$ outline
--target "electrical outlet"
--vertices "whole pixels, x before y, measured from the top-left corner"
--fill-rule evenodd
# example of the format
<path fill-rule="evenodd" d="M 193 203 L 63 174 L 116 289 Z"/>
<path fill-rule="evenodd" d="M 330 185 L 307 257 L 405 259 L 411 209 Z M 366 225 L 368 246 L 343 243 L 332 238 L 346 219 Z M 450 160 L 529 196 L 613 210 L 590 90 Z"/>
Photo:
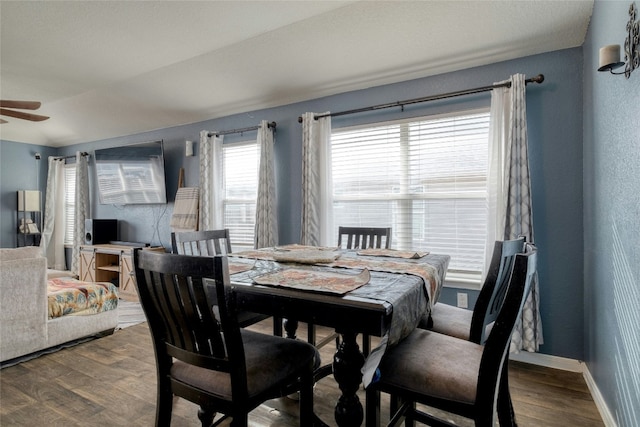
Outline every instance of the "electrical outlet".
<path fill-rule="evenodd" d="M 457 307 L 464 308 L 468 308 L 468 294 L 466 293 L 459 293 L 461 292 L 457 293 Z"/>

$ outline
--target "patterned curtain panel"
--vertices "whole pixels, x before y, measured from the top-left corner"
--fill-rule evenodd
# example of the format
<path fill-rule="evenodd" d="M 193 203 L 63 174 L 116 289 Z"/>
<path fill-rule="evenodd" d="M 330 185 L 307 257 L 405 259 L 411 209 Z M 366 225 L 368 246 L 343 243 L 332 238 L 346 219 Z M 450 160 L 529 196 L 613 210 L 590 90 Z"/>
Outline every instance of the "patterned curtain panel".
<path fill-rule="evenodd" d="M 75 218 L 74 239 L 72 253 L 71 272 L 75 275 L 79 274 L 79 267 L 80 245 L 84 244 L 85 228 L 85 219 L 90 217 L 90 204 L 89 191 L 88 168 L 88 156 L 76 151 L 75 177 L 76 175 L 75 202 Z"/>
<path fill-rule="evenodd" d="M 315 113 L 305 113 L 302 117 L 303 142 L 302 163 L 302 213 L 301 244 L 319 246 L 329 244 L 333 228 L 332 214 L 333 210 L 332 201 L 331 170 L 331 118 L 328 116 L 315 120 Z"/>
<path fill-rule="evenodd" d="M 260 124 L 257 137 L 257 143 L 260 149 L 260 158 L 258 176 L 258 186 L 256 206 L 255 233 L 255 249 L 259 248 L 276 246 L 278 242 L 277 203 L 276 196 L 275 173 L 275 161 L 274 150 L 275 146 L 274 129 L 270 128 L 267 121 L 263 120 Z"/>
<path fill-rule="evenodd" d="M 211 156 L 212 154 L 210 138 L 208 136 L 209 131 L 204 130 L 200 132 L 199 159 L 199 181 L 200 193 L 199 216 L 199 230 L 206 230 L 210 229 L 211 205 L 211 196 L 212 181 L 211 177 L 213 172 L 211 162 L 212 164 Z"/>
<path fill-rule="evenodd" d="M 495 226 L 495 236 L 488 236 L 492 246 L 494 240 L 513 239 L 523 234 L 529 242 L 534 242 L 528 150 L 526 111 L 526 87 L 524 74 L 517 74 L 510 77 L 511 89 L 494 89 L 492 96 L 491 118 L 492 122 L 490 134 L 490 171 L 489 178 L 490 222 Z M 542 328 L 539 310 L 539 290 L 538 277 L 536 272 L 530 294 L 525 303 L 522 314 L 515 327 L 510 348 L 511 352 L 525 351 L 535 352 L 543 342 Z"/>
<path fill-rule="evenodd" d="M 64 215 L 64 200 L 65 196 L 64 179 L 64 159 L 56 157 L 49 157 L 48 162 L 48 171 L 47 186 L 45 196 L 44 222 L 40 246 L 47 261 L 48 267 L 59 270 L 66 270 L 64 248 L 64 228 L 65 224 Z"/>
<path fill-rule="evenodd" d="M 505 239 L 514 239 L 523 234 L 528 242 L 535 242 L 534 237 L 528 152 L 526 108 L 526 87 L 524 74 L 512 75 L 510 127 L 510 141 L 506 155 L 508 160 L 507 179 L 507 201 L 505 221 Z M 531 292 L 525 303 L 520 319 L 516 324 L 512 338 L 511 351 L 527 350 L 534 353 L 543 342 L 542 328 L 539 309 L 539 289 L 538 276 L 536 271 Z"/>
<path fill-rule="evenodd" d="M 222 150 L 223 136 L 214 135 L 210 137 L 208 135 L 211 131 L 201 131 L 200 136 L 200 195 L 199 230 L 204 230 L 221 229 L 223 226 L 223 208 L 222 204 L 223 196 L 223 187 Z"/>

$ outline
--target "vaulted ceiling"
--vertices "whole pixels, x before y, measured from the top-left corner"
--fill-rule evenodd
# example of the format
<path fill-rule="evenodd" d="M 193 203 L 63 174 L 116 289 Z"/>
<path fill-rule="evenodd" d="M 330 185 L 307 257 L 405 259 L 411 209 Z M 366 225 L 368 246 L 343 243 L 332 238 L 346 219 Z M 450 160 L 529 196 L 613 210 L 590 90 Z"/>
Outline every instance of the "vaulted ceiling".
<path fill-rule="evenodd" d="M 348 91 L 417 78 L 582 45 L 587 31 L 594 0 L 579 1 L 313 1 L 4 1 L 0 1 L 0 99 L 42 101 L 41 108 L 33 113 L 50 116 L 47 121 L 33 122 L 2 116 L 8 122 L 0 125 L 0 139 L 53 146 L 64 146 L 201 121 L 247 111 L 287 104 Z"/>

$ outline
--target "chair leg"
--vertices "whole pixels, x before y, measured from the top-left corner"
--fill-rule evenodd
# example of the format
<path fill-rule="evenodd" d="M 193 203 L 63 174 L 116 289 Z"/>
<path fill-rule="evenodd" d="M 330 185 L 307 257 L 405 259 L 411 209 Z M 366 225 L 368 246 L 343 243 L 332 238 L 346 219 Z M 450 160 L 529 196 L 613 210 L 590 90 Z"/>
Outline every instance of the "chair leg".
<path fill-rule="evenodd" d="M 517 424 L 509 389 L 508 372 L 508 361 L 505 359 L 499 386 L 497 407 L 498 417 L 500 426 L 513 427 L 517 427 Z"/>
<path fill-rule="evenodd" d="M 163 381 L 159 380 L 157 395 L 156 410 L 156 420 L 155 425 L 158 427 L 169 427 L 171 423 L 173 400 L 173 394 L 168 380 Z"/>
<path fill-rule="evenodd" d="M 401 402 L 400 408 L 405 408 L 404 412 L 405 416 L 405 421 L 404 423 L 405 427 L 415 427 L 415 418 L 413 417 L 416 412 L 416 402 L 410 401 L 412 402 Z"/>
<path fill-rule="evenodd" d="M 315 324 L 309 323 L 308 322 L 307 329 L 308 327 L 307 334 L 307 342 L 312 345 L 316 347 L 316 329 Z"/>
<path fill-rule="evenodd" d="M 283 335 L 283 319 L 282 317 L 274 316 L 273 319 L 273 332 L 274 336 L 278 336 L 282 337 Z"/>
<path fill-rule="evenodd" d="M 371 350 L 371 340 L 369 335 L 367 334 L 362 334 L 362 353 L 366 358 L 369 354 Z"/>
<path fill-rule="evenodd" d="M 248 413 L 245 413 L 241 414 L 235 414 L 232 416 L 232 420 L 230 424 L 231 427 L 248 427 Z"/>
<path fill-rule="evenodd" d="M 366 427 L 380 427 L 380 392 L 376 390 L 373 390 L 373 387 L 369 387 L 366 391 L 365 413 L 365 417 Z"/>
<path fill-rule="evenodd" d="M 314 383 L 312 366 L 309 371 L 300 377 L 300 383 L 299 418 L 301 426 L 314 426 L 315 418 L 313 410 L 313 387 Z"/>
<path fill-rule="evenodd" d="M 200 407 L 198 411 L 198 418 L 201 422 L 202 427 L 210 427 L 213 423 L 213 421 L 216 415 L 216 411 L 215 411 L 209 408 L 201 407 Z"/>

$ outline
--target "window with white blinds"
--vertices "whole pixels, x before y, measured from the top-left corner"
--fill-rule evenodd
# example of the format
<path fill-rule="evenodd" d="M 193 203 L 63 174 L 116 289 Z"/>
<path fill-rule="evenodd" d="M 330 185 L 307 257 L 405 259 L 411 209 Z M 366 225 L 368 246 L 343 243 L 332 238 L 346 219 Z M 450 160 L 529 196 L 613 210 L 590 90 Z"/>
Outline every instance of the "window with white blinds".
<path fill-rule="evenodd" d="M 258 181 L 258 169 L 260 152 L 257 142 L 253 141 L 223 144 L 224 199 L 223 204 L 224 228 L 228 228 L 230 233 L 230 239 L 233 245 L 233 250 L 248 248 L 253 248 L 255 231 L 255 217 Z"/>
<path fill-rule="evenodd" d="M 73 245 L 74 241 L 75 215 L 75 197 L 76 171 L 75 164 L 66 164 L 64 168 L 64 177 L 65 195 L 64 199 L 65 221 L 64 244 L 67 245 Z"/>
<path fill-rule="evenodd" d="M 332 132 L 332 163 L 335 233 L 337 239 L 337 226 L 392 227 L 392 248 L 421 250 L 452 255 L 447 277 L 479 282 L 484 262 L 484 250 L 487 225 L 487 178 L 489 110 L 484 109 L 450 115 L 425 117 L 350 128 L 336 129 Z"/>

